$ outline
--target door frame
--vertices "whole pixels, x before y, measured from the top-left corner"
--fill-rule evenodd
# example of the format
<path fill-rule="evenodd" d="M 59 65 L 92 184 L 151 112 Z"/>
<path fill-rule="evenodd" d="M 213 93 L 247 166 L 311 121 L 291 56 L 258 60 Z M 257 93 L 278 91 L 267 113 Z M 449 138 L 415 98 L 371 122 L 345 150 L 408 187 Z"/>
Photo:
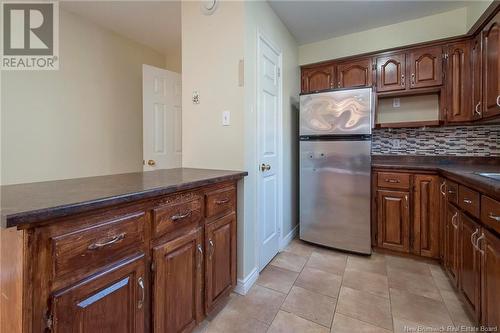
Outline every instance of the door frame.
<path fill-rule="evenodd" d="M 255 200 L 256 215 L 255 213 L 257 223 L 256 232 L 255 250 L 258 272 L 262 271 L 265 267 L 261 267 L 261 250 L 260 252 L 262 224 L 259 223 L 261 214 L 261 207 L 259 198 L 261 191 L 260 171 L 259 167 L 262 148 L 259 139 L 261 114 L 260 112 L 261 100 L 259 94 L 261 83 L 260 75 L 261 61 L 260 57 L 261 47 L 261 43 L 265 43 L 278 54 L 278 64 L 280 72 L 279 78 L 278 107 L 278 117 L 277 121 L 279 125 L 277 129 L 278 143 L 277 142 L 278 164 L 277 168 L 278 178 L 278 226 L 279 242 L 278 253 L 282 250 L 283 238 L 283 146 L 283 125 L 282 127 L 283 119 L 283 53 L 281 49 L 259 29 L 257 29 L 256 44 L 256 65 L 255 72 L 256 82 L 255 86 L 256 110 L 256 124 L 254 133 L 256 150 L 255 149 L 256 174 L 257 176 L 255 180 L 256 190 Z"/>

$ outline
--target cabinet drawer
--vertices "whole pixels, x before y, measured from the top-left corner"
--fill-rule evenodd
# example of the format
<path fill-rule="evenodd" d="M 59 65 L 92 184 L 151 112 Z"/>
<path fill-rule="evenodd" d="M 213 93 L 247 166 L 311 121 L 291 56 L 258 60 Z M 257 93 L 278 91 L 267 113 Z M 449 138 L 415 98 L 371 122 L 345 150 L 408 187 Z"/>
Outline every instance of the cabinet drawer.
<path fill-rule="evenodd" d="M 236 201 L 236 187 L 232 185 L 226 187 L 214 190 L 206 193 L 206 214 L 207 218 L 217 216 L 221 216 L 235 211 Z"/>
<path fill-rule="evenodd" d="M 144 239 L 144 233 L 145 213 L 141 211 L 112 218 L 99 224 L 58 236 L 52 237 L 53 259 L 53 271 L 54 277 L 59 278 L 66 276 L 68 274 L 75 275 L 79 273 L 88 273 L 138 252 L 142 250 Z"/>
<path fill-rule="evenodd" d="M 460 185 L 459 188 L 458 205 L 463 209 L 468 212 L 475 217 L 480 218 L 480 195 L 479 193 L 464 186 Z"/>
<path fill-rule="evenodd" d="M 410 186 L 410 174 L 400 173 L 393 173 L 379 172 L 377 180 L 378 184 L 378 187 L 393 188 L 404 189 L 408 189 Z"/>
<path fill-rule="evenodd" d="M 449 202 L 456 204 L 458 204 L 458 184 L 447 180 L 446 183 L 446 195 Z"/>
<path fill-rule="evenodd" d="M 200 222 L 203 216 L 202 207 L 202 198 L 199 194 L 192 193 L 173 196 L 161 201 L 153 210 L 154 237 L 157 237 L 169 232 L 177 228 L 185 227 L 190 225 L 195 226 Z"/>
<path fill-rule="evenodd" d="M 492 228 L 500 234 L 500 202 L 488 197 L 483 195 L 481 199 L 481 221 Z"/>

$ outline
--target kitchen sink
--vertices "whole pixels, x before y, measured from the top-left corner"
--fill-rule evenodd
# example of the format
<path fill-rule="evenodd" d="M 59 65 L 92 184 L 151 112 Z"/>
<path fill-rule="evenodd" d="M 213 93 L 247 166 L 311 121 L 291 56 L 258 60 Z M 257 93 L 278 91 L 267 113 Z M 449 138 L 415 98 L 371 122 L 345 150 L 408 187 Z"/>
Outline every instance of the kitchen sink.
<path fill-rule="evenodd" d="M 480 173 L 475 173 L 481 176 L 485 177 L 499 181 L 500 181 L 500 173 L 492 173 L 482 172 L 478 172 Z"/>

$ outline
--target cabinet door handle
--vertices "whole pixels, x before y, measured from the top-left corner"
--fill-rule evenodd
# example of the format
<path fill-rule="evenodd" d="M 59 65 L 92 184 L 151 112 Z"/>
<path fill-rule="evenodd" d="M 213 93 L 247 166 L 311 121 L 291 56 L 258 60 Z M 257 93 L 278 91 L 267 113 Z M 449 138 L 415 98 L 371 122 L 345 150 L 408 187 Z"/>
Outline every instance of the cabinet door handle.
<path fill-rule="evenodd" d="M 401 76 L 401 86 L 404 87 L 405 85 L 405 76 L 403 73 Z"/>
<path fill-rule="evenodd" d="M 467 204 L 472 204 L 472 200 L 466 199 L 464 199 L 463 202 Z"/>
<path fill-rule="evenodd" d="M 338 82 L 338 88 L 342 87 L 341 86 L 341 82 L 339 80 Z"/>
<path fill-rule="evenodd" d="M 480 116 L 481 116 L 481 110 L 480 112 L 479 108 L 481 104 L 481 102 L 478 102 L 476 105 L 474 110 L 477 115 Z"/>
<path fill-rule="evenodd" d="M 458 216 L 458 212 L 455 212 L 455 213 L 452 218 L 451 222 L 454 227 L 457 228 L 458 228 L 458 222 L 456 225 L 455 223 Z"/>
<path fill-rule="evenodd" d="M 491 211 L 488 215 L 489 218 L 494 220 L 498 222 L 500 222 L 500 216 L 496 215 L 494 215 Z"/>
<path fill-rule="evenodd" d="M 409 205 L 408 203 L 409 199 L 408 201 L 408 195 L 405 195 L 406 208 L 408 209 Z"/>
<path fill-rule="evenodd" d="M 497 106 L 499 106 L 500 108 L 500 95 L 498 95 L 496 99 Z"/>
<path fill-rule="evenodd" d="M 113 244 L 122 241 L 125 237 L 126 233 L 122 233 L 117 235 L 110 237 L 112 238 L 107 238 L 103 240 L 98 241 L 88 246 L 88 250 L 96 250 Z"/>
<path fill-rule="evenodd" d="M 216 199 L 215 204 L 220 205 L 225 204 L 229 202 L 229 200 L 230 199 L 226 198 L 221 200 L 217 200 Z"/>
<path fill-rule="evenodd" d="M 191 215 L 192 211 L 187 211 L 186 213 L 174 215 L 171 218 L 171 220 L 175 222 L 175 221 L 183 219 Z"/>
<path fill-rule="evenodd" d="M 388 178 L 384 179 L 386 181 L 384 182 L 393 183 L 400 183 L 400 180 L 398 179 L 386 179 Z"/>
<path fill-rule="evenodd" d="M 448 193 L 451 194 L 455 194 L 456 192 L 452 190 L 448 190 Z"/>
<path fill-rule="evenodd" d="M 440 187 L 440 191 L 444 198 L 445 194 L 446 195 L 445 191 L 445 187 L 446 183 L 444 180 Z"/>
<path fill-rule="evenodd" d="M 141 294 L 141 298 L 138 303 L 138 309 L 140 309 L 143 307 L 145 299 L 145 290 L 143 277 L 139 277 L 137 282 L 140 288 Z"/>
<path fill-rule="evenodd" d="M 201 244 L 198 244 L 197 247 L 197 249 L 200 254 L 200 259 L 198 261 L 198 265 L 197 265 L 199 269 L 201 266 L 201 264 L 203 256 L 203 250 Z"/>
<path fill-rule="evenodd" d="M 413 72 L 411 75 L 411 84 L 412 86 L 415 85 L 415 75 Z"/>
<path fill-rule="evenodd" d="M 478 249 L 476 244 L 474 238 L 476 235 L 477 234 L 479 233 L 479 229 L 475 229 L 477 230 L 473 233 L 472 232 L 471 238 L 470 236 L 471 242 L 472 244 L 475 249 Z"/>
<path fill-rule="evenodd" d="M 483 232 L 479 238 L 477 238 L 476 243 L 476 247 L 479 252 L 483 255 L 484 254 L 484 250 L 480 248 L 479 242 L 485 238 L 485 236 Z"/>
<path fill-rule="evenodd" d="M 209 240 L 210 247 L 209 258 L 211 259 L 214 252 L 214 244 L 212 240 L 210 238 Z"/>

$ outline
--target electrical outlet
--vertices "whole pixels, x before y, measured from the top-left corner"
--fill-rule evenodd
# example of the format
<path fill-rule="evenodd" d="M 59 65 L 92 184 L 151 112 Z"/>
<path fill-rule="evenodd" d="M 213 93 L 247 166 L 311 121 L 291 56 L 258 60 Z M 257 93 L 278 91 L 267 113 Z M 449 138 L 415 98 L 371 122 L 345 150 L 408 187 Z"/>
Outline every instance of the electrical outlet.
<path fill-rule="evenodd" d="M 399 108 L 400 106 L 400 98 L 393 98 L 393 107 L 395 108 Z"/>
<path fill-rule="evenodd" d="M 222 116 L 222 125 L 225 126 L 229 126 L 230 124 L 230 111 L 223 111 Z"/>

